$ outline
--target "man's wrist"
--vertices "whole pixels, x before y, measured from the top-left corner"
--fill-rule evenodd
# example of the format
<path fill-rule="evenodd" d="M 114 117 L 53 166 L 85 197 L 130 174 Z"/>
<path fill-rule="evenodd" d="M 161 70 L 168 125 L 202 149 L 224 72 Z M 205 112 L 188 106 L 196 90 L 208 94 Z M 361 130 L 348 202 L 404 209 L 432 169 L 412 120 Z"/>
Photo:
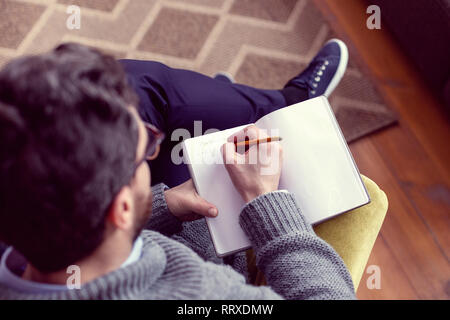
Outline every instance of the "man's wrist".
<path fill-rule="evenodd" d="M 181 222 L 181 221 L 174 212 L 176 212 L 176 210 L 172 201 L 172 199 L 171 194 L 173 190 L 171 189 L 166 189 L 163 193 L 167 208 L 168 213 L 179 221 Z"/>
<path fill-rule="evenodd" d="M 170 189 L 165 185 L 161 183 L 156 185 L 152 187 L 153 198 L 152 209 L 152 214 L 148 223 L 147 226 L 148 229 L 154 230 L 166 235 L 170 235 L 180 231 L 182 227 L 181 222 L 172 215 L 168 207 L 165 196 L 165 192 Z"/>
<path fill-rule="evenodd" d="M 242 195 L 243 199 L 246 202 L 244 203 L 248 203 L 261 196 L 277 190 L 271 190 L 260 189 L 262 190 L 254 191 L 244 191 Z"/>
<path fill-rule="evenodd" d="M 280 190 L 267 193 L 259 196 L 248 203 L 244 206 L 240 215 L 240 225 L 251 240 L 252 244 L 257 248 L 262 246 L 273 239 L 292 232 L 313 232 L 311 225 L 306 220 L 296 202 L 294 195 L 284 190 Z"/>

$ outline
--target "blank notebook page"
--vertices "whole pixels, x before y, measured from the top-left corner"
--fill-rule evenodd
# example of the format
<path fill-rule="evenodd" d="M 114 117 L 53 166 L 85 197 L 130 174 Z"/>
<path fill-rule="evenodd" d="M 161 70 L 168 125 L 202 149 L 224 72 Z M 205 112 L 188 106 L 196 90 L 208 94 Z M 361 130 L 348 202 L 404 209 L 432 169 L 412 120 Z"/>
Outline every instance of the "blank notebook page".
<path fill-rule="evenodd" d="M 262 118 L 256 123 L 258 127 L 267 129 L 270 136 L 273 129 L 279 130 L 279 135 L 283 138 L 281 142 L 283 149 L 283 163 L 279 189 L 286 189 L 295 194 L 297 202 L 302 212 L 310 223 L 314 224 L 369 202 L 369 197 L 353 159 L 327 100 L 324 96 L 310 100 L 275 111 Z"/>
<path fill-rule="evenodd" d="M 368 203 L 369 197 L 358 171 L 326 98 L 320 97 L 275 111 L 263 117 L 255 123 L 259 128 L 266 129 L 269 136 L 282 136 L 283 162 L 279 189 L 286 189 L 293 193 L 302 212 L 311 224 L 317 223 L 338 214 Z M 218 218 L 206 218 L 217 255 L 222 256 L 250 247 L 250 242 L 239 225 L 239 215 L 245 203 L 235 188 L 223 164 L 220 148 L 229 136 L 247 126 L 238 127 L 184 141 L 184 155 L 191 164 L 189 168 L 199 195 L 217 206 L 219 213 Z"/>

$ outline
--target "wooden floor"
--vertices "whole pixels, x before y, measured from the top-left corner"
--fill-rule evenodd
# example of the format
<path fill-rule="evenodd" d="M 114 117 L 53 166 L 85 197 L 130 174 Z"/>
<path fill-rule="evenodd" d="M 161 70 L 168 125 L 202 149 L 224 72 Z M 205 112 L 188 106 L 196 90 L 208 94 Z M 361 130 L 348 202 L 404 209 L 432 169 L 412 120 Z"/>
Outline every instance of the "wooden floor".
<path fill-rule="evenodd" d="M 366 12 L 367 4 L 361 0 L 315 0 L 321 10 L 329 19 L 338 34 L 346 36 L 356 47 L 373 80 L 389 106 L 398 113 L 400 120 L 398 125 L 364 138 L 351 144 L 350 147 L 361 173 L 371 178 L 386 192 L 389 200 L 389 209 L 384 223 L 367 265 L 378 265 L 381 270 L 381 289 L 368 289 L 366 283 L 369 273 L 363 276 L 357 294 L 359 299 L 450 299 L 450 268 L 449 264 L 450 246 L 450 121 L 443 107 L 425 86 L 416 70 L 384 27 L 380 30 L 370 30 L 366 28 Z"/>

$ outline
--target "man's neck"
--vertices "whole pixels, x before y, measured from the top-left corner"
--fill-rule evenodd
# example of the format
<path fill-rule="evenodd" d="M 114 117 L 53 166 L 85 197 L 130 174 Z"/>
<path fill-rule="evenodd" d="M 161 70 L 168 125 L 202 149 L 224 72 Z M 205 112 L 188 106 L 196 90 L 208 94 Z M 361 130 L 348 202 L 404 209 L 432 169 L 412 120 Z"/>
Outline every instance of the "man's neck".
<path fill-rule="evenodd" d="M 80 275 L 81 285 L 101 276 L 120 268 L 122 264 L 126 261 L 131 252 L 133 244 L 130 239 L 125 239 L 120 236 L 112 236 L 107 239 L 89 256 L 73 264 L 79 267 Z M 42 273 L 30 264 L 28 264 L 21 278 L 31 281 L 50 284 L 65 285 L 68 283 L 68 279 L 73 274 L 66 269 L 50 273 Z"/>

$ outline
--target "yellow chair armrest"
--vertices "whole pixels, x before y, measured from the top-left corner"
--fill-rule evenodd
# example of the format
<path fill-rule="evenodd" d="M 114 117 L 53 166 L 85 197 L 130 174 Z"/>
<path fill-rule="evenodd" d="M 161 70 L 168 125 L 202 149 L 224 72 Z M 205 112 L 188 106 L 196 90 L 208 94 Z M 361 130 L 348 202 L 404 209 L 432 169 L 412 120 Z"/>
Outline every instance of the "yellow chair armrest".
<path fill-rule="evenodd" d="M 361 207 L 348 212 L 320 224 L 314 227 L 316 234 L 332 246 L 342 258 L 350 273 L 356 290 L 357 290 L 372 249 L 382 225 L 388 209 L 388 201 L 385 193 L 371 180 L 365 176 L 361 175 L 371 199 L 370 203 Z"/>

